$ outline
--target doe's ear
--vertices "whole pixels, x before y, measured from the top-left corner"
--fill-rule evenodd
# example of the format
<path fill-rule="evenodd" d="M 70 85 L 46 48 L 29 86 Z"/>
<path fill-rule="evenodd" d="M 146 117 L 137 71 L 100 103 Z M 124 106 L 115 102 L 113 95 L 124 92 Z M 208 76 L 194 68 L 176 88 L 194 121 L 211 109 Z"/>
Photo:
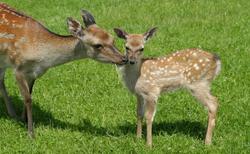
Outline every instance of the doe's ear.
<path fill-rule="evenodd" d="M 86 10 L 81 10 L 81 14 L 83 19 L 83 21 L 86 27 L 88 27 L 92 25 L 96 24 L 95 20 L 92 14 Z"/>
<path fill-rule="evenodd" d="M 146 41 L 154 35 L 157 29 L 157 27 L 154 27 L 150 29 L 145 33 L 144 32 L 144 37 L 145 41 Z"/>
<path fill-rule="evenodd" d="M 128 35 L 128 33 L 123 30 L 119 28 L 114 28 L 114 31 L 118 37 L 126 40 Z"/>
<path fill-rule="evenodd" d="M 78 21 L 73 19 L 72 17 L 68 17 L 67 19 L 67 23 L 69 31 L 73 36 L 78 37 L 78 38 L 83 36 L 84 35 L 82 26 L 81 25 Z"/>

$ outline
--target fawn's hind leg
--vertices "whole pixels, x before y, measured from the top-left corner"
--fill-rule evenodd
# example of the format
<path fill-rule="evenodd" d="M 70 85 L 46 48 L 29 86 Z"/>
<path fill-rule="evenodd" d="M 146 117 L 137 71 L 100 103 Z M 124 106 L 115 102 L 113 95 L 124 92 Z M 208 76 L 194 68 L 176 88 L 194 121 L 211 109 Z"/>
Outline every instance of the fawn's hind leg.
<path fill-rule="evenodd" d="M 212 95 L 211 96 L 210 89 L 210 84 L 207 82 L 200 82 L 190 86 L 190 90 L 191 89 L 193 95 L 203 104 L 208 108 L 208 124 L 207 131 L 205 139 L 205 144 L 210 145 L 212 141 L 212 133 L 215 126 L 215 122 L 218 105 L 217 98 Z"/>

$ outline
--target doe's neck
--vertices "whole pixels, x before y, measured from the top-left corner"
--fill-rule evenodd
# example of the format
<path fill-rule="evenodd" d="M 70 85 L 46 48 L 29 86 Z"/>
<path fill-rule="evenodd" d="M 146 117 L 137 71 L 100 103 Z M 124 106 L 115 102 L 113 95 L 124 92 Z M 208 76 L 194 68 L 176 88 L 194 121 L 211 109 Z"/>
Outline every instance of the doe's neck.
<path fill-rule="evenodd" d="M 53 35 L 48 36 L 50 37 L 49 42 L 43 43 L 47 50 L 49 49 L 49 51 L 45 51 L 44 53 L 49 55 L 49 58 L 51 66 L 55 66 L 59 65 L 79 59 L 86 58 L 88 57 L 88 51 L 90 50 L 83 42 L 76 38 L 72 36 L 67 36 Z"/>

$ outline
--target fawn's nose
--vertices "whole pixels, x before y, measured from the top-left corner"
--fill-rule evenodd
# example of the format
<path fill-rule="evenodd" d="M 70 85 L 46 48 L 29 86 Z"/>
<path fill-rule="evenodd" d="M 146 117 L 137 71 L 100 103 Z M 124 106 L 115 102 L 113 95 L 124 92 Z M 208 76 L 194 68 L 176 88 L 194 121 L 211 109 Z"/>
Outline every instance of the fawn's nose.
<path fill-rule="evenodd" d="M 135 64 L 135 61 L 130 61 L 130 64 L 133 64 L 131 65 Z"/>

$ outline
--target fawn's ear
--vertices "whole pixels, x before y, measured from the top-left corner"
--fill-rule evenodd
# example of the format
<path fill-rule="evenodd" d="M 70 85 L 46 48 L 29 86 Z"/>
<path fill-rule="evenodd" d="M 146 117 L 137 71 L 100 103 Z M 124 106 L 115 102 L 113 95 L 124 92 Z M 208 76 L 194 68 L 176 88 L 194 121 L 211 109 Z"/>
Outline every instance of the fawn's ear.
<path fill-rule="evenodd" d="M 83 36 L 84 35 L 83 31 L 83 27 L 81 25 L 78 21 L 73 19 L 72 17 L 68 17 L 67 19 L 67 23 L 69 31 L 73 36 L 78 37 L 78 38 Z"/>
<path fill-rule="evenodd" d="M 145 34 L 144 32 L 144 37 L 145 41 L 146 41 L 154 35 L 157 29 L 157 27 L 156 27 L 149 29 Z"/>
<path fill-rule="evenodd" d="M 86 27 L 88 27 L 92 25 L 95 25 L 96 23 L 94 18 L 92 14 L 86 10 L 81 10 L 81 14 L 83 19 L 83 21 Z"/>
<path fill-rule="evenodd" d="M 118 37 L 126 40 L 128 35 L 128 33 L 123 30 L 119 28 L 114 28 L 114 31 Z"/>

